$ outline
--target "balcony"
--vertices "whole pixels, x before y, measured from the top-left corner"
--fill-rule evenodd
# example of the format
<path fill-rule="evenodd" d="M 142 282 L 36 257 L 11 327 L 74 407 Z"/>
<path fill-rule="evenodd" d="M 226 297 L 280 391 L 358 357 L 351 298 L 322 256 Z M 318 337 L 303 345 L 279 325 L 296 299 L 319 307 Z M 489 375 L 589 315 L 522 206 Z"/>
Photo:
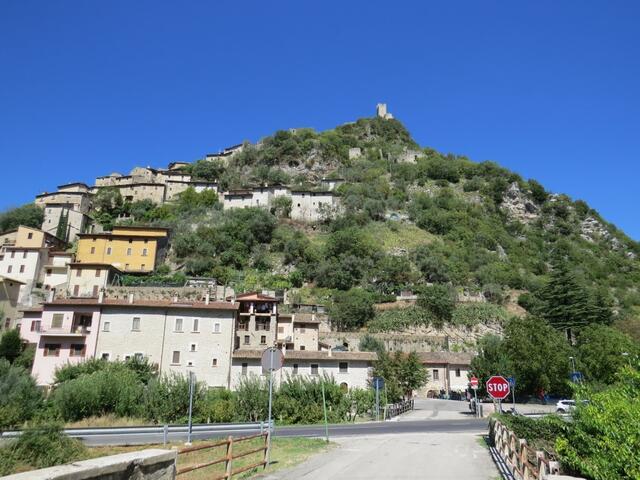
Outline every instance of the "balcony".
<path fill-rule="evenodd" d="M 73 325 L 75 326 L 64 328 L 65 327 L 57 328 L 40 328 L 40 332 L 41 336 L 70 337 L 84 337 L 92 332 L 90 327 L 78 325 Z"/>

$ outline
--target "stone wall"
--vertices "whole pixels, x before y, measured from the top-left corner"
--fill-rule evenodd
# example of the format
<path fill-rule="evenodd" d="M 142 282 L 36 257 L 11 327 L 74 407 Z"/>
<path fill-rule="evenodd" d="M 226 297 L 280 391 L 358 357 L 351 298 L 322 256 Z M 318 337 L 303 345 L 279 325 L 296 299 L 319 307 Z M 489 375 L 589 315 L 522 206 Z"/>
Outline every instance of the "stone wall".
<path fill-rule="evenodd" d="M 105 289 L 105 297 L 112 299 L 127 299 L 130 293 L 134 295 L 134 300 L 170 300 L 177 296 L 178 300 L 199 301 L 204 300 L 208 291 L 208 287 L 178 287 L 146 286 L 127 287 L 123 286 L 110 286 Z M 210 300 L 222 300 L 226 297 L 235 295 L 232 288 L 219 285 L 211 288 L 210 296 Z"/>
<path fill-rule="evenodd" d="M 384 342 L 387 351 L 402 351 L 406 352 L 417 351 L 440 351 L 448 349 L 448 338 L 443 336 L 383 333 L 375 333 L 370 335 Z M 318 335 L 320 341 L 328 344 L 332 347 L 341 346 L 347 346 L 349 351 L 359 351 L 359 343 L 363 336 L 368 334 L 360 332 L 322 332 Z"/>
<path fill-rule="evenodd" d="M 104 457 L 33 471 L 2 477 L 6 480 L 127 480 L 131 479 L 142 480 L 173 480 L 176 475 L 176 464 L 177 452 L 173 450 L 148 449 L 140 451 Z"/>

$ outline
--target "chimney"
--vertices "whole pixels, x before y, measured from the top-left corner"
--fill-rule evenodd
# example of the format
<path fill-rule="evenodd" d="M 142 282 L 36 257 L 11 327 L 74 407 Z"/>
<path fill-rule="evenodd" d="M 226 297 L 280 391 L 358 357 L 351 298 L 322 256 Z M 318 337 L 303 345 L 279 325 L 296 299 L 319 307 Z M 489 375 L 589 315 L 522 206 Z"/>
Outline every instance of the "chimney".
<path fill-rule="evenodd" d="M 205 305 L 209 305 L 210 301 L 210 294 L 208 291 L 205 296 Z"/>
<path fill-rule="evenodd" d="M 51 289 L 48 293 L 47 298 L 47 302 L 49 303 L 53 302 L 55 293 L 55 289 Z"/>
<path fill-rule="evenodd" d="M 134 295 L 133 293 L 129 293 L 128 296 L 128 302 L 129 304 L 133 304 L 134 302 Z"/>
<path fill-rule="evenodd" d="M 328 357 L 332 357 L 332 347 L 329 347 L 328 352 Z"/>
<path fill-rule="evenodd" d="M 98 297 L 98 303 L 103 303 L 104 301 L 104 289 L 100 289 Z"/>

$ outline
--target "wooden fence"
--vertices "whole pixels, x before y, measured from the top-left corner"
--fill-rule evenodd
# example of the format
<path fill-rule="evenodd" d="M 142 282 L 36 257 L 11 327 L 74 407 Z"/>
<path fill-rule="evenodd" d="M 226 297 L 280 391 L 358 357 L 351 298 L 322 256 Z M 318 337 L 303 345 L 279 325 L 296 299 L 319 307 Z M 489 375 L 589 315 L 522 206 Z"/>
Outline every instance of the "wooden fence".
<path fill-rule="evenodd" d="M 530 447 L 525 439 L 520 439 L 510 430 L 498 420 L 492 419 L 490 423 L 490 436 L 493 446 L 510 471 L 517 480 L 542 480 L 546 479 L 548 475 L 560 474 L 560 463 L 548 457 L 550 456 L 544 451 L 537 451 Z"/>
<path fill-rule="evenodd" d="M 266 468 L 267 464 L 267 456 L 269 432 L 236 438 L 230 436 L 225 440 L 188 447 L 183 448 L 178 450 L 178 457 L 194 452 L 209 449 L 213 449 L 226 446 L 226 454 L 221 457 L 212 459 L 199 464 L 182 467 L 177 470 L 178 476 L 197 470 L 224 463 L 225 473 L 218 476 L 207 476 L 208 480 L 216 480 L 231 479 L 236 475 L 255 468 L 261 467 Z M 234 460 L 248 456 L 262 451 L 262 460 L 257 462 L 234 469 L 233 464 Z M 250 441 L 257 438 L 262 438 L 263 441 L 260 447 L 237 453 L 234 452 L 234 445 L 244 442 Z"/>

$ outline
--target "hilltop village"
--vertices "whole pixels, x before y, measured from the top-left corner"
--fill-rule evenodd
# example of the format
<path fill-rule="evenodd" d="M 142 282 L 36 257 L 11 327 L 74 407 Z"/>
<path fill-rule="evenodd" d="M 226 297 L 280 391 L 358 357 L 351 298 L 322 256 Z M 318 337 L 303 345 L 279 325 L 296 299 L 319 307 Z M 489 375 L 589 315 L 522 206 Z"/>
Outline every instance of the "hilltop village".
<path fill-rule="evenodd" d="M 336 190 L 346 181 L 334 174 L 305 184 L 305 188 L 276 183 L 256 185 L 241 189 L 222 189 L 218 181 L 207 181 L 191 176 L 188 162 L 174 162 L 164 168 L 136 167 L 126 175 L 114 173 L 96 178 L 93 186 L 78 181 L 58 186 L 56 191 L 37 194 L 35 204 L 43 209 L 44 216 L 40 229 L 24 225 L 0 234 L 0 309 L 4 312 L 3 329 L 18 328 L 22 339 L 36 348 L 32 372 L 39 385 L 46 387 L 52 384 L 56 368 L 90 358 L 107 360 L 147 359 L 158 365 L 160 373 L 193 373 L 210 387 L 234 388 L 242 376 L 261 373 L 260 361 L 262 350 L 275 345 L 284 352 L 285 366 L 278 374 L 278 381 L 291 375 L 332 375 L 343 388 L 367 387 L 377 353 L 358 350 L 357 338 L 347 342 L 332 322 L 326 305 L 296 303 L 287 298 L 286 292 L 271 290 L 238 292 L 214 278 L 188 277 L 183 285 L 122 286 L 122 276 L 142 278 L 153 274 L 167 257 L 172 233 L 170 228 L 138 225 L 122 214 L 109 230 L 92 217 L 100 191 L 116 192 L 126 203 L 147 202 L 156 206 L 175 204 L 185 192 L 215 194 L 223 209 L 261 208 L 271 211 L 284 204 L 290 221 L 311 226 L 339 215 L 344 207 Z M 427 345 L 419 354 L 421 362 L 429 368 L 430 380 L 424 392 L 464 391 L 472 353 L 447 351 Z M 205 156 L 202 161 L 224 165 L 249 146 L 242 143 Z M 383 103 L 377 106 L 377 119 L 392 120 Z M 420 152 L 402 151 L 403 161 L 413 162 Z M 349 148 L 349 160 L 363 156 L 361 147 Z M 411 301 L 412 292 L 403 294 Z"/>

